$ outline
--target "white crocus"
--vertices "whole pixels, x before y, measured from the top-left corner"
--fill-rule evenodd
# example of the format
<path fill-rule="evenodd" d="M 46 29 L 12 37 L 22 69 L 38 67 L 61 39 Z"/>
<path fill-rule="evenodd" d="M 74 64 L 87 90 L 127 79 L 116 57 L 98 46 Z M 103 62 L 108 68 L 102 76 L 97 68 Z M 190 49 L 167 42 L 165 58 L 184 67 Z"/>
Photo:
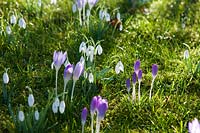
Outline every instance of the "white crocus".
<path fill-rule="evenodd" d="M 6 31 L 8 35 L 10 35 L 12 31 L 10 26 L 6 26 Z"/>
<path fill-rule="evenodd" d="M 20 18 L 18 22 L 19 27 L 25 29 L 26 27 L 26 23 L 24 19 L 22 18 Z"/>
<path fill-rule="evenodd" d="M 8 73 L 7 74 L 8 69 L 5 69 L 5 71 L 3 75 L 3 80 L 4 84 L 7 84 L 9 82 L 9 78 Z"/>
<path fill-rule="evenodd" d="M 59 110 L 61 114 L 63 114 L 65 110 L 65 104 L 64 100 L 60 102 Z"/>
<path fill-rule="evenodd" d="M 10 23 L 12 24 L 16 24 L 17 22 L 16 16 L 14 15 L 13 14 L 10 18 Z"/>
<path fill-rule="evenodd" d="M 55 101 L 52 105 L 52 109 L 53 113 L 57 113 L 58 111 L 58 105 L 57 107 L 56 103 Z"/>
<path fill-rule="evenodd" d="M 19 111 L 18 116 L 19 120 L 22 122 L 23 122 L 25 118 L 24 113 L 23 111 Z"/>
<path fill-rule="evenodd" d="M 38 110 L 36 110 L 34 116 L 35 114 L 35 120 L 37 120 L 38 122 L 39 118 L 39 114 Z"/>
<path fill-rule="evenodd" d="M 72 12 L 75 13 L 77 10 L 76 4 L 73 4 L 72 8 Z"/>
<path fill-rule="evenodd" d="M 101 55 L 103 51 L 103 50 L 100 44 L 98 45 L 97 46 L 95 50 L 95 54 L 99 53 L 97 54 L 100 55 Z"/>
<path fill-rule="evenodd" d="M 52 4 L 56 5 L 57 1 L 58 0 L 51 0 L 51 4 Z"/>
<path fill-rule="evenodd" d="M 115 67 L 115 70 L 116 74 L 119 74 L 121 70 L 123 72 L 124 71 L 124 67 L 121 61 L 119 61 Z"/>
<path fill-rule="evenodd" d="M 33 94 L 29 94 L 28 99 L 28 103 L 29 107 L 32 107 L 34 103 L 34 98 Z"/>
<path fill-rule="evenodd" d="M 90 73 L 88 79 L 90 83 L 93 83 L 94 81 L 94 77 L 92 73 Z"/>
<path fill-rule="evenodd" d="M 186 50 L 184 52 L 184 59 L 188 59 L 189 57 L 189 52 L 190 51 Z"/>
<path fill-rule="evenodd" d="M 82 42 L 79 47 L 79 52 L 82 52 L 83 54 L 86 53 L 86 48 L 87 50 L 86 43 L 84 42 Z"/>
<path fill-rule="evenodd" d="M 93 62 L 94 52 L 94 47 L 90 45 L 90 47 L 89 45 L 86 51 L 87 60 L 90 59 L 90 62 Z"/>

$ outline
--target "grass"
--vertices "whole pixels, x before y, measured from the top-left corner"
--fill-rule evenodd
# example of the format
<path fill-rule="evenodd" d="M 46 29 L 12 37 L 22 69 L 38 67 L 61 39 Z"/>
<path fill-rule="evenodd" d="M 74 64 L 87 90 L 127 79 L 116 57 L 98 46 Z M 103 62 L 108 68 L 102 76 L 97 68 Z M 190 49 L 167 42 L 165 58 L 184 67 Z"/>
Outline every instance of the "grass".
<path fill-rule="evenodd" d="M 81 132 L 81 127 L 80 112 L 85 105 L 88 109 L 91 98 L 95 95 L 100 95 L 108 100 L 109 108 L 104 120 L 101 126 L 102 132 L 187 132 L 187 123 L 196 117 L 200 119 L 199 115 L 200 75 L 200 71 L 197 66 L 200 62 L 199 28 L 200 2 L 196 0 L 191 1 L 171 0 L 152 1 L 145 5 L 151 13 L 146 16 L 142 11 L 142 6 L 132 10 L 130 4 L 121 0 L 117 1 L 100 1 L 92 11 L 91 22 L 91 29 L 83 28 L 78 25 L 78 14 L 72 14 L 71 7 L 73 1 L 58 1 L 58 5 L 50 5 L 48 1 L 44 1 L 44 5 L 41 10 L 35 4 L 31 5 L 22 0 L 17 0 L 18 5 L 12 0 L 7 1 L 3 0 L 0 4 L 1 9 L 0 13 L 1 20 L 0 55 L 0 74 L 4 74 L 4 68 L 9 68 L 8 73 L 10 78 L 10 82 L 6 87 L 11 94 L 12 104 L 15 113 L 20 105 L 27 106 L 28 90 L 24 89 L 27 85 L 32 88 L 36 103 L 39 110 L 45 107 L 48 97 L 52 94 L 55 83 L 55 71 L 51 69 L 52 58 L 54 50 L 60 50 L 67 51 L 70 62 L 74 64 L 78 61 L 81 56 L 78 52 L 79 44 L 83 41 L 92 38 L 95 42 L 100 41 L 103 48 L 103 55 L 97 58 L 96 65 L 98 71 L 108 67 L 108 72 L 99 78 L 97 84 L 92 85 L 93 90 L 86 98 L 81 88 L 82 82 L 78 81 L 75 93 L 75 101 L 73 106 L 67 103 L 68 107 L 64 115 L 61 114 L 53 115 L 50 105 L 47 110 L 48 118 L 45 132 Z M 141 87 L 142 102 L 133 104 L 129 101 L 125 85 L 125 80 L 133 74 L 133 63 L 140 58 L 143 77 Z M 100 23 L 98 16 L 98 10 L 107 7 L 112 19 L 118 10 L 121 14 L 124 30 L 121 32 L 115 30 L 107 23 Z M 5 104 L 2 104 L 0 111 L 0 131 L 4 132 L 16 130 L 13 121 Z M 27 27 L 25 30 L 21 29 L 16 25 L 12 27 L 12 35 L 6 35 L 5 28 L 8 24 L 9 18 L 11 12 L 15 12 L 19 17 L 22 14 L 27 23 Z M 148 98 L 151 82 L 151 65 L 155 63 L 159 65 L 159 71 L 153 89 L 153 98 L 151 102 Z M 123 62 L 125 70 L 118 75 L 115 74 L 114 67 L 120 59 Z M 183 58 L 183 54 L 187 48 L 190 53 L 189 61 L 193 64 L 187 68 L 186 62 Z M 90 133 L 90 118 L 86 123 L 86 131 Z M 59 92 L 62 92 L 63 81 L 59 80 Z M 63 67 L 59 72 L 59 79 L 62 79 L 62 75 Z M 182 23 L 185 23 L 185 28 L 182 27 Z M 89 86 L 87 84 L 85 88 L 87 90 Z M 3 94 L 0 98 L 3 102 Z M 2 89 L 0 89 L 0 94 L 2 94 Z M 24 107 L 26 111 L 29 108 Z"/>

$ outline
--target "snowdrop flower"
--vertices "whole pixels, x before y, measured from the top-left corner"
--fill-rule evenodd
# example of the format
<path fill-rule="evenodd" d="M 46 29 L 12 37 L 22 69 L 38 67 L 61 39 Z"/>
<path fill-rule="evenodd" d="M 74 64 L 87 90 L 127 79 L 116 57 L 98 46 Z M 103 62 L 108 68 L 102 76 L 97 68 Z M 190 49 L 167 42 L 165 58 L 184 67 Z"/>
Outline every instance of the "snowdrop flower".
<path fill-rule="evenodd" d="M 24 19 L 23 18 L 23 17 L 19 19 L 18 23 L 19 27 L 25 29 L 26 27 L 26 23 Z"/>
<path fill-rule="evenodd" d="M 6 31 L 8 35 L 10 35 L 12 31 L 10 26 L 6 26 Z"/>
<path fill-rule="evenodd" d="M 28 103 L 29 107 L 32 107 L 34 103 L 34 98 L 33 94 L 29 94 L 28 99 Z"/>
<path fill-rule="evenodd" d="M 189 52 L 190 51 L 186 50 L 184 52 L 184 59 L 188 59 L 189 57 Z"/>
<path fill-rule="evenodd" d="M 42 3 L 42 1 L 40 0 L 38 0 L 38 6 L 41 7 Z"/>
<path fill-rule="evenodd" d="M 13 14 L 10 18 L 10 23 L 12 24 L 16 24 L 17 22 L 16 16 Z"/>
<path fill-rule="evenodd" d="M 117 75 L 118 73 L 119 75 L 120 71 L 124 72 L 124 67 L 121 61 L 119 61 L 115 67 L 115 71 Z"/>
<path fill-rule="evenodd" d="M 98 55 L 101 55 L 103 51 L 103 50 L 100 44 L 98 45 L 97 46 L 95 50 L 95 54 L 98 53 Z"/>
<path fill-rule="evenodd" d="M 84 107 L 81 114 L 81 118 L 82 128 L 82 133 L 84 132 L 84 126 L 86 122 L 88 111 L 86 107 Z"/>
<path fill-rule="evenodd" d="M 60 102 L 59 110 L 61 114 L 63 114 L 65 110 L 65 104 L 64 100 Z"/>
<path fill-rule="evenodd" d="M 80 61 L 84 66 L 85 63 L 85 58 L 82 56 L 81 55 Z"/>
<path fill-rule="evenodd" d="M 123 25 L 121 23 L 119 29 L 121 32 L 123 29 Z"/>
<path fill-rule="evenodd" d="M 94 52 L 94 47 L 90 45 L 90 47 L 89 45 L 86 51 L 87 60 L 90 59 L 90 62 L 93 62 Z"/>
<path fill-rule="evenodd" d="M 64 70 L 64 76 L 63 76 L 65 81 L 67 81 L 67 82 L 71 79 L 73 71 L 73 64 L 72 66 L 69 62 L 68 66 L 67 64 Z"/>
<path fill-rule="evenodd" d="M 56 5 L 57 1 L 58 0 L 51 0 L 51 4 L 52 4 Z"/>
<path fill-rule="evenodd" d="M 87 50 L 86 43 L 84 42 L 82 42 L 79 47 L 79 53 L 83 52 L 81 53 L 85 54 L 86 52 L 86 48 Z"/>
<path fill-rule="evenodd" d="M 92 73 L 90 73 L 88 78 L 90 83 L 93 83 L 94 82 L 94 78 Z"/>
<path fill-rule="evenodd" d="M 72 12 L 75 13 L 77 10 L 76 4 L 73 4 L 72 8 Z"/>
<path fill-rule="evenodd" d="M 120 20 L 121 20 L 121 16 L 119 12 L 117 14 L 117 19 Z"/>
<path fill-rule="evenodd" d="M 37 120 L 38 122 L 39 118 L 39 113 L 37 109 L 34 114 L 35 118 L 35 120 Z"/>
<path fill-rule="evenodd" d="M 23 122 L 25 118 L 24 113 L 23 111 L 19 111 L 18 116 L 19 120 L 22 122 Z"/>
<path fill-rule="evenodd" d="M 7 72 L 9 68 L 8 68 L 6 69 L 5 70 L 5 71 L 3 75 L 3 80 L 4 84 L 8 84 L 9 80 L 9 77 Z"/>
<path fill-rule="evenodd" d="M 89 17 L 90 15 L 90 10 L 88 8 L 86 11 L 86 16 Z"/>
<path fill-rule="evenodd" d="M 110 20 L 110 14 L 108 13 L 106 13 L 105 16 L 106 21 L 109 22 Z"/>
<path fill-rule="evenodd" d="M 102 10 L 99 11 L 99 16 L 100 20 L 103 20 L 105 15 L 105 12 Z"/>
<path fill-rule="evenodd" d="M 52 109 L 53 113 L 57 113 L 58 111 L 58 105 L 57 107 L 55 100 L 52 105 Z"/>
<path fill-rule="evenodd" d="M 87 79 L 88 75 L 88 74 L 85 70 L 84 72 L 84 78 Z"/>
<path fill-rule="evenodd" d="M 196 117 L 193 121 L 188 123 L 188 127 L 189 133 L 200 133 L 200 124 L 198 120 L 197 119 Z"/>

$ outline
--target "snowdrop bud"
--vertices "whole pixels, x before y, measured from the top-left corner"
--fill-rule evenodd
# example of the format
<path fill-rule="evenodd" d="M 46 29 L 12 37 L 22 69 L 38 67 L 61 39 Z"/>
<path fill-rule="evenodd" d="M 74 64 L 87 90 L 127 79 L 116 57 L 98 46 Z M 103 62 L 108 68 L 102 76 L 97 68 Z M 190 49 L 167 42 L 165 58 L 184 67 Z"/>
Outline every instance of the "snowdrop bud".
<path fill-rule="evenodd" d="M 184 52 L 184 59 L 188 59 L 189 57 L 189 52 L 190 51 L 186 50 Z"/>
<path fill-rule="evenodd" d="M 92 83 L 94 82 L 94 78 L 92 73 L 90 73 L 88 79 L 89 77 L 89 82 Z"/>
<path fill-rule="evenodd" d="M 10 35 L 12 31 L 10 26 L 6 26 L 6 31 L 8 35 Z"/>
<path fill-rule="evenodd" d="M 65 110 L 65 104 L 64 100 L 60 102 L 59 110 L 61 114 L 63 114 Z"/>
<path fill-rule="evenodd" d="M 106 13 L 105 16 L 106 21 L 109 22 L 110 20 L 110 14 L 108 13 Z"/>
<path fill-rule="evenodd" d="M 17 22 L 16 16 L 14 15 L 13 14 L 10 18 L 10 23 L 12 24 L 16 24 Z"/>
<path fill-rule="evenodd" d="M 19 120 L 22 122 L 23 122 L 25 118 L 24 113 L 23 111 L 19 111 L 18 116 Z"/>
<path fill-rule="evenodd" d="M 119 74 L 121 70 L 123 72 L 124 71 L 124 67 L 121 61 L 119 61 L 115 67 L 115 70 L 116 74 Z"/>
<path fill-rule="evenodd" d="M 35 114 L 35 120 L 37 120 L 38 122 L 39 118 L 39 114 L 38 110 L 36 110 L 34 116 Z"/>
<path fill-rule="evenodd" d="M 20 18 L 18 22 L 19 27 L 25 29 L 26 27 L 26 23 L 24 19 L 22 18 Z"/>
<path fill-rule="evenodd" d="M 85 70 L 84 72 L 84 78 L 87 79 L 88 75 L 88 74 Z"/>
<path fill-rule="evenodd" d="M 7 71 L 9 69 L 6 69 L 6 73 L 5 71 L 3 75 L 3 80 L 4 84 L 7 84 L 9 81 L 9 77 Z"/>
<path fill-rule="evenodd" d="M 72 8 L 72 12 L 75 13 L 77 10 L 76 4 L 73 4 Z"/>
<path fill-rule="evenodd" d="M 119 12 L 117 14 L 117 19 L 120 20 L 121 19 L 120 15 L 121 16 Z"/>
<path fill-rule="evenodd" d="M 32 107 L 34 103 L 34 98 L 33 94 L 29 94 L 28 99 L 28 103 L 29 107 Z"/>
<path fill-rule="evenodd" d="M 52 105 L 52 109 L 53 113 L 57 113 L 58 111 L 58 105 L 57 107 L 55 100 L 54 103 Z"/>
<path fill-rule="evenodd" d="M 123 29 L 123 25 L 121 23 L 119 29 L 121 32 Z"/>
<path fill-rule="evenodd" d="M 52 4 L 56 5 L 57 1 L 58 0 L 51 0 L 51 4 Z"/>
<path fill-rule="evenodd" d="M 97 46 L 95 50 L 95 54 L 98 53 L 98 55 L 101 55 L 103 51 L 102 47 L 100 46 L 102 45 L 97 45 Z"/>
<path fill-rule="evenodd" d="M 78 62 L 75 67 L 73 74 L 73 80 L 76 81 L 78 80 L 84 69 L 84 67 L 83 63 L 79 62 Z"/>

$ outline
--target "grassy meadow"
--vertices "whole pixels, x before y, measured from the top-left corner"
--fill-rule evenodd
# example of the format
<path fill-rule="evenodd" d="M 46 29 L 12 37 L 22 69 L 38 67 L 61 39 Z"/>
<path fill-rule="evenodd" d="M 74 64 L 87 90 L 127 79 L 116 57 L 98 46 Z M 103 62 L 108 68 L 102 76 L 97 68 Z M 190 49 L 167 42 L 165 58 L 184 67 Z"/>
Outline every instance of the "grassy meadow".
<path fill-rule="evenodd" d="M 79 21 L 79 14 L 77 10 L 74 14 L 72 11 L 73 0 L 57 0 L 57 4 L 51 4 L 49 0 L 43 0 L 40 7 L 37 0 L 0 0 L 0 76 L 4 74 L 6 68 L 8 68 L 7 73 L 9 77 L 9 82 L 5 85 L 2 78 L 0 89 L 0 132 L 70 132 L 74 133 L 81 132 L 81 110 L 85 107 L 90 108 L 90 103 L 93 96 L 100 96 L 108 100 L 108 109 L 103 120 L 101 122 L 100 132 L 104 133 L 146 133 L 150 132 L 155 133 L 159 132 L 162 133 L 172 132 L 181 133 L 188 132 L 188 122 L 196 118 L 200 120 L 200 8 L 200 0 L 147 0 L 143 2 L 138 0 L 134 6 L 130 0 L 99 0 L 91 10 L 89 24 L 80 26 Z M 54 51 L 66 51 L 69 62 L 75 66 L 83 54 L 79 52 L 79 45 L 84 41 L 88 45 L 96 46 L 100 44 L 104 52 L 100 55 L 95 54 L 93 63 L 86 61 L 84 71 L 91 72 L 94 74 L 94 82 L 90 83 L 82 74 L 77 82 L 75 86 L 73 102 L 69 100 L 71 95 L 73 80 L 70 80 L 67 85 L 67 93 L 63 93 L 63 76 L 64 66 L 61 67 L 58 73 L 58 95 L 61 101 L 62 94 L 66 94 L 65 102 L 66 106 L 64 114 L 52 112 L 52 105 L 54 98 L 56 71 L 50 67 L 52 66 Z M 133 65 L 136 60 L 140 60 L 142 72 L 141 91 L 141 97 L 140 101 L 136 100 L 134 103 L 130 100 L 131 94 L 128 94 L 126 86 L 126 79 L 131 78 L 134 71 Z M 110 15 L 111 21 L 116 18 L 117 13 L 120 13 L 121 24 L 124 28 L 120 31 L 118 26 L 99 18 L 99 10 L 106 10 Z M 152 79 L 151 64 L 158 64 L 158 73 L 155 80 L 152 92 L 152 99 L 149 101 L 149 93 Z M 30 92 L 33 93 L 35 101 L 33 107 L 28 107 L 28 97 Z M 123 63 L 124 71 L 116 74 L 115 70 L 116 64 L 120 61 Z M 91 122 L 89 111 L 85 127 L 85 132 L 91 132 L 90 124 Z M 25 114 L 25 119 L 22 123 L 18 119 L 18 114 L 19 110 L 23 110 Z M 26 29 L 20 28 L 18 21 L 22 16 L 26 23 Z M 10 17 L 14 14 L 17 19 L 17 24 L 10 24 Z M 40 112 L 40 119 L 36 121 L 33 114 L 36 109 Z M 184 59 L 184 54 L 185 50 L 189 50 L 189 57 Z M 10 35 L 6 28 L 9 25 L 11 29 Z M 138 82 L 136 85 L 136 93 L 138 90 Z M 32 92 L 26 87 L 27 86 L 31 87 Z"/>

